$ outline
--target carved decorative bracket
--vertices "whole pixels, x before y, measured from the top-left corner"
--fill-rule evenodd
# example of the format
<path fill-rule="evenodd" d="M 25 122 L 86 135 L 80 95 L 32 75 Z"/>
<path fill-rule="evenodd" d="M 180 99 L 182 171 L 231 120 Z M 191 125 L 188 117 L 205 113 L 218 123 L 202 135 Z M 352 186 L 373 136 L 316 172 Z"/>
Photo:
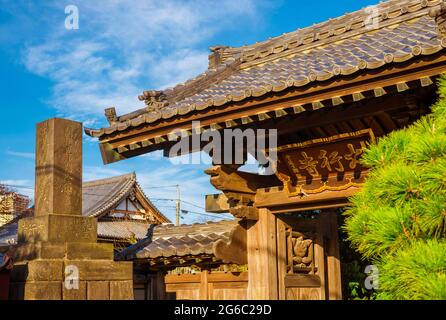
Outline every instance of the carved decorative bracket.
<path fill-rule="evenodd" d="M 437 25 L 437 31 L 439 39 L 442 41 L 442 45 L 446 40 L 446 2 L 444 1 L 440 3 L 440 5 L 430 10 L 429 14 L 435 21 Z"/>
<path fill-rule="evenodd" d="M 263 188 L 281 185 L 280 181 L 274 176 L 263 176 L 251 173 L 236 171 L 241 166 L 221 165 L 217 166 L 205 170 L 205 173 L 211 176 L 211 184 L 217 189 L 225 192 L 226 191 L 237 192 L 251 194 L 255 194 L 258 188 Z"/>
<path fill-rule="evenodd" d="M 217 189 L 223 191 L 228 200 L 229 210 L 230 213 L 237 218 L 247 220 L 258 220 L 258 210 L 255 206 L 255 196 L 257 189 L 262 188 L 280 185 L 280 181 L 274 176 L 263 176 L 250 173 L 237 171 L 239 166 L 222 165 L 220 166 L 215 166 L 204 171 L 211 176 L 211 184 Z"/>
<path fill-rule="evenodd" d="M 247 263 L 247 231 L 244 225 L 243 220 L 232 230 L 229 242 L 225 242 L 224 240 L 220 239 L 214 244 L 213 249 L 215 257 L 220 259 L 227 263 L 236 263 L 242 265 Z"/>
<path fill-rule="evenodd" d="M 150 113 L 151 112 L 156 112 L 169 105 L 166 94 L 162 91 L 150 90 L 146 91 L 144 91 L 143 95 L 139 96 L 139 101 L 144 101 L 147 106 L 146 110 Z"/>
<path fill-rule="evenodd" d="M 116 112 L 115 107 L 112 107 L 105 109 L 105 115 L 109 124 L 111 125 L 115 124 L 118 120 L 118 118 Z"/>

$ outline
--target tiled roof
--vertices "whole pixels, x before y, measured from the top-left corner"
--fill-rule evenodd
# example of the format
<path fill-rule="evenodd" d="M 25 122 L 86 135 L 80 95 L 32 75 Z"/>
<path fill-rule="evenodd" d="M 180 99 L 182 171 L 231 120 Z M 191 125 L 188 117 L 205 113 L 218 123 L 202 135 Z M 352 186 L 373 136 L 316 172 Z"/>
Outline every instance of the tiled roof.
<path fill-rule="evenodd" d="M 135 173 L 131 173 L 123 175 L 89 182 L 84 182 L 82 192 L 83 200 L 83 215 L 86 216 L 98 217 L 117 205 L 125 198 L 126 198 L 133 189 L 137 188 L 157 213 L 167 221 L 169 221 L 145 195 L 137 182 Z"/>
<path fill-rule="evenodd" d="M 217 241 L 221 239 L 228 242 L 231 231 L 237 226 L 237 221 L 233 220 L 224 220 L 217 222 L 209 222 L 202 224 L 183 225 L 179 226 L 167 225 L 157 225 L 153 227 L 153 235 L 147 239 L 143 239 L 140 244 L 134 244 L 133 251 L 131 247 L 127 258 L 146 259 L 153 259 L 163 257 L 181 256 L 207 254 L 213 254 L 213 244 Z"/>
<path fill-rule="evenodd" d="M 315 82 L 354 74 L 366 69 L 376 69 L 386 65 L 404 62 L 421 55 L 431 55 L 440 51 L 446 46 L 446 39 L 438 37 L 436 20 L 428 14 L 430 10 L 439 6 L 442 0 L 392 0 L 378 4 L 374 9 L 365 9 L 322 23 L 286 34 L 254 45 L 237 48 L 224 47 L 215 49 L 210 59 L 218 60 L 206 72 L 187 82 L 161 92 L 145 91 L 140 99 L 146 101 L 147 107 L 117 118 L 113 113 L 109 114 L 110 127 L 98 130 L 86 129 L 87 134 L 98 137 L 142 125 L 212 107 L 219 107 L 231 102 L 241 101 L 248 98 L 262 96 L 270 92 L 278 92 L 294 87 L 302 87 Z"/>
<path fill-rule="evenodd" d="M 121 201 L 128 196 L 134 186 L 136 181 L 136 176 L 134 172 L 129 174 L 123 175 L 110 178 L 92 181 L 83 183 L 82 194 L 82 201 L 83 206 L 82 211 L 84 216 L 98 216 L 117 205 Z"/>
<path fill-rule="evenodd" d="M 100 238 L 121 239 L 129 239 L 134 237 L 137 240 L 141 240 L 147 236 L 148 230 L 151 225 L 150 223 L 142 221 L 128 220 L 121 220 L 123 221 L 116 220 L 111 221 L 98 221 L 98 235 Z"/>
<path fill-rule="evenodd" d="M 124 175 L 83 183 L 82 197 L 83 205 L 83 216 L 99 217 L 110 209 L 119 204 L 123 199 L 129 195 L 133 188 L 138 188 L 147 201 L 159 215 L 169 221 L 150 201 L 144 194 L 137 182 L 135 173 L 132 173 Z M 139 240 L 146 236 L 150 223 L 145 221 L 131 220 L 123 220 L 115 219 L 112 221 L 98 221 L 98 236 L 103 238 L 122 239 L 127 239 L 134 237 Z M 0 228 L 0 244 L 6 244 L 17 241 L 18 218 Z"/>

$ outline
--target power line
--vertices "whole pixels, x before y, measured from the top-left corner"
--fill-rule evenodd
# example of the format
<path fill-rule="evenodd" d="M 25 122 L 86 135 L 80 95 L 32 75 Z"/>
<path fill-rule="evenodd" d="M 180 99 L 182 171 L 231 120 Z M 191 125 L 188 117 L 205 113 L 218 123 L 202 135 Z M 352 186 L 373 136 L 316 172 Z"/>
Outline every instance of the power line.
<path fill-rule="evenodd" d="M 197 208 L 205 210 L 205 208 L 188 201 L 179 199 L 163 198 L 150 198 L 151 201 L 179 201 L 186 204 L 193 206 Z M 0 182 L 0 186 L 1 185 L 12 188 L 21 189 L 25 189 L 34 190 L 34 188 L 29 186 L 12 185 L 8 184 L 4 184 Z M 181 210 L 181 212 L 187 211 L 188 213 L 197 214 L 214 218 L 217 218 L 217 216 L 209 215 L 210 214 L 201 213 L 193 211 L 185 210 Z M 171 188 L 179 186 L 177 185 L 174 185 L 170 186 L 148 187 L 149 188 Z M 102 194 L 90 193 L 85 192 L 84 195 L 97 196 L 103 196 Z M 176 206 L 163 206 L 157 205 L 157 207 L 176 208 Z M 229 216 L 224 216 L 227 217 Z"/>
<path fill-rule="evenodd" d="M 189 213 L 196 214 L 209 217 L 215 218 L 219 218 L 219 216 L 216 216 L 208 214 L 192 211 L 186 210 L 185 210 L 184 209 L 180 211 L 183 211 L 181 212 L 185 214 Z"/>
<path fill-rule="evenodd" d="M 144 186 L 141 188 L 146 189 L 154 189 L 169 188 L 175 188 L 179 185 L 172 185 L 168 186 L 156 186 L 150 187 Z"/>
<path fill-rule="evenodd" d="M 181 200 L 181 202 L 188 204 L 201 209 L 205 210 L 205 208 L 192 203 L 184 200 Z"/>

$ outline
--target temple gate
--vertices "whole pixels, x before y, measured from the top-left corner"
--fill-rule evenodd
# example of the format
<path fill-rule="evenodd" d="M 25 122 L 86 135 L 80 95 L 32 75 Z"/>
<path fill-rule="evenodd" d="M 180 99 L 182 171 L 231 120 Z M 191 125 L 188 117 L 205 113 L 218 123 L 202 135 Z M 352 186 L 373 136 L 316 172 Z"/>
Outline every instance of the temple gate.
<path fill-rule="evenodd" d="M 246 231 L 246 241 L 233 241 L 225 250 L 214 253 L 227 262 L 242 251 L 246 253 L 248 268 L 247 299 L 342 299 L 337 216 L 336 209 L 348 206 L 348 198 L 358 192 L 367 174 L 367 168 L 362 167 L 359 161 L 365 147 L 379 138 L 413 123 L 430 112 L 429 108 L 437 98 L 435 81 L 438 76 L 446 71 L 446 34 L 445 30 L 446 2 L 441 0 L 392 0 L 375 5 L 374 17 L 365 9 L 249 46 L 236 48 L 224 46 L 212 47 L 207 71 L 199 76 L 175 87 L 161 91 L 146 90 L 139 97 L 147 106 L 129 114 L 118 116 L 114 107 L 104 111 L 110 126 L 98 129 L 85 129 L 88 135 L 98 138 L 104 163 L 111 163 L 159 150 L 169 157 L 176 141 L 170 139 L 176 130 L 186 137 L 196 134 L 207 139 L 215 133 L 236 129 L 265 133 L 269 129 L 277 130 L 278 158 L 276 175 L 267 176 L 240 171 L 242 164 L 231 160 L 220 162 L 216 161 L 217 152 L 210 152 L 203 140 L 191 146 L 189 153 L 202 150 L 214 158 L 214 166 L 206 171 L 213 186 L 222 193 L 207 196 L 206 210 L 213 213 L 230 212 Z M 230 151 L 243 151 L 243 161 L 250 155 L 261 161 L 246 145 Z"/>

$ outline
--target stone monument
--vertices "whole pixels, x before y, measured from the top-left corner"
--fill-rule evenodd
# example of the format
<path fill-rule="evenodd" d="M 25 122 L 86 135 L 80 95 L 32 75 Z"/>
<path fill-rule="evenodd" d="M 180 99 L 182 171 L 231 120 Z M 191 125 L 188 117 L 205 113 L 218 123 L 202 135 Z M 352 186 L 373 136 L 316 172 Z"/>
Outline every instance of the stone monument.
<path fill-rule="evenodd" d="M 35 213 L 34 217 L 19 220 L 18 233 L 18 244 L 15 250 L 15 263 L 11 277 L 10 298 L 15 299 L 94 300 L 99 299 L 112 300 L 133 299 L 132 262 L 114 262 L 113 257 L 113 244 L 97 243 L 97 219 L 82 216 L 82 123 L 58 118 L 54 118 L 37 124 L 35 183 Z"/>

